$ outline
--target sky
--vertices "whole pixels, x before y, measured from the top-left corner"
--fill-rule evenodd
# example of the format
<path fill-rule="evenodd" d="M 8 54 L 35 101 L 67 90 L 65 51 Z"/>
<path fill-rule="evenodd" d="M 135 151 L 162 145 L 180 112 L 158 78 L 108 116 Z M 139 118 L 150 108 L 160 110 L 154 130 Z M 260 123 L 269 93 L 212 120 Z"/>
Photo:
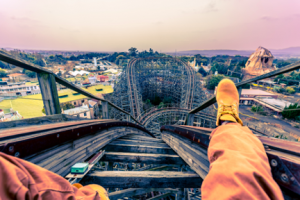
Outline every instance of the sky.
<path fill-rule="evenodd" d="M 300 0 L 50 0 L 0 0 L 0 48 L 16 48 L 21 49 L 83 51 L 126 51 L 131 47 L 136 47 L 139 51 L 152 49 L 156 51 L 167 52 L 190 50 L 230 49 L 239 50 L 255 50 L 259 45 L 269 49 L 277 49 L 300 46 Z"/>

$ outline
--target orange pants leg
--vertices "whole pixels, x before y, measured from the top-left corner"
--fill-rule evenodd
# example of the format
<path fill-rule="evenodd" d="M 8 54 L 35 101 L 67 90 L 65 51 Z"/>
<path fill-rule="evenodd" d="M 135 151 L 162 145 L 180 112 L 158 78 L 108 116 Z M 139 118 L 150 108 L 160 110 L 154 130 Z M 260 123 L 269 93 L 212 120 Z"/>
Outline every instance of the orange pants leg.
<path fill-rule="evenodd" d="M 202 200 L 239 199 L 245 200 L 252 199 L 260 199 L 258 200 L 273 199 L 280 200 L 284 198 L 279 187 L 272 177 L 271 170 L 266 153 L 262 144 L 258 138 L 246 127 L 243 127 L 237 123 L 230 123 L 225 125 L 220 126 L 213 131 L 208 150 L 208 156 L 210 163 L 210 169 L 208 174 L 203 183 L 201 191 L 202 191 Z"/>

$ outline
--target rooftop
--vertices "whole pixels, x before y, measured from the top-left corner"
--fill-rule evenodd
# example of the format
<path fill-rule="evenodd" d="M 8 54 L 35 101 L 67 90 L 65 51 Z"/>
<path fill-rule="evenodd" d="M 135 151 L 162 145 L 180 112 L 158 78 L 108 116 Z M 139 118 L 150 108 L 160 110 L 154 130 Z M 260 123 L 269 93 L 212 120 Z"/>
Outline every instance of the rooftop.
<path fill-rule="evenodd" d="M 273 94 L 262 90 L 256 89 L 242 89 L 242 95 L 265 95 L 263 96 L 270 95 L 275 95 Z"/>
<path fill-rule="evenodd" d="M 25 74 L 18 73 L 14 73 L 12 74 L 6 75 L 10 77 L 15 77 L 25 75 Z"/>
<path fill-rule="evenodd" d="M 290 102 L 283 100 L 279 99 L 275 99 L 271 97 L 258 97 L 256 98 L 263 102 L 276 108 L 280 110 L 280 111 L 284 110 L 284 108 L 289 106 L 290 104 L 291 106 L 291 102 Z"/>
<path fill-rule="evenodd" d="M 82 105 L 84 106 L 79 107 L 66 110 L 63 111 L 64 114 L 72 115 L 76 115 L 82 113 L 90 111 L 87 105 Z"/>

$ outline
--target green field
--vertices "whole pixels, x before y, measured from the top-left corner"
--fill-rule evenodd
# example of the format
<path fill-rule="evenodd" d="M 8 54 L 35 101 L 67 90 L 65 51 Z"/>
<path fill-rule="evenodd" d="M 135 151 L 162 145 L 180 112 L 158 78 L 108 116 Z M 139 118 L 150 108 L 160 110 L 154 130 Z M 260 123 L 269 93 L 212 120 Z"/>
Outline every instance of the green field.
<path fill-rule="evenodd" d="M 31 118 L 36 117 L 43 116 L 42 110 L 43 108 L 43 103 L 41 94 L 37 94 L 35 95 L 30 95 L 18 98 L 13 100 L 3 100 L 0 104 L 0 108 L 4 110 L 5 114 L 6 113 L 10 112 L 10 108 L 13 108 L 13 110 L 17 111 L 25 118 Z M 64 103 L 70 101 L 87 98 L 86 96 L 80 94 L 76 94 L 73 90 L 67 89 L 59 91 L 58 92 L 59 96 L 66 96 L 64 97 L 59 98 L 60 103 Z M 89 89 L 81 88 L 95 95 L 99 94 L 103 94 L 112 93 L 113 91 L 112 87 L 110 86 L 96 85 L 98 86 L 94 86 L 87 88 Z M 99 88 L 104 89 L 101 91 L 96 91 L 96 89 L 98 90 Z"/>

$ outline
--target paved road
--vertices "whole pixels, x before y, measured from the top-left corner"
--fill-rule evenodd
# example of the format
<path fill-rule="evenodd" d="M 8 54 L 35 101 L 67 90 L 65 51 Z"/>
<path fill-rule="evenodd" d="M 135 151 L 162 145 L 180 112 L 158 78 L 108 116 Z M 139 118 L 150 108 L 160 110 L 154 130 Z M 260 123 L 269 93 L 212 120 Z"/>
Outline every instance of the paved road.
<path fill-rule="evenodd" d="M 296 128 L 292 126 L 288 123 L 280 119 L 277 119 L 273 117 L 269 116 L 265 116 L 257 114 L 254 113 L 250 111 L 250 107 L 248 106 L 240 105 L 239 108 L 240 112 L 244 114 L 258 118 L 262 123 L 266 122 L 267 123 L 273 123 L 281 125 L 283 128 L 283 130 L 289 133 L 293 133 L 299 136 L 300 136 L 300 129 Z M 241 115 L 240 116 L 243 121 L 247 119 L 249 117 Z"/>

